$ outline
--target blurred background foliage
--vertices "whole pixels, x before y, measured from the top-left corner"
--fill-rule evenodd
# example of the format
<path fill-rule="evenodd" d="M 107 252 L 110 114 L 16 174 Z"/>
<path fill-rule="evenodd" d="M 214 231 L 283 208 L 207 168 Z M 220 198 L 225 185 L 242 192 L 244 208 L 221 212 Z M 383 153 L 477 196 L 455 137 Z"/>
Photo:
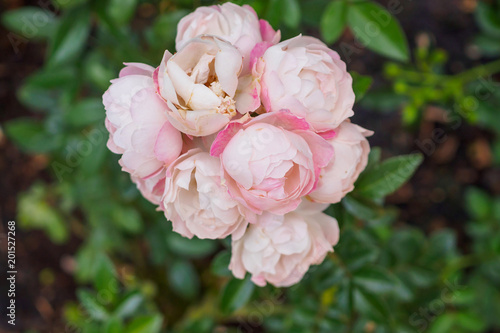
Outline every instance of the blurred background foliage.
<path fill-rule="evenodd" d="M 369 165 L 356 184 L 356 190 L 326 211 L 340 221 L 341 241 L 321 265 L 312 267 L 302 282 L 290 288 L 256 287 L 247 279 L 235 280 L 228 271 L 230 240 L 214 241 L 184 238 L 172 232 L 170 224 L 139 193 L 105 145 L 107 139 L 101 95 L 125 62 L 143 62 L 157 66 L 165 49 L 173 51 L 177 21 L 196 7 L 217 3 L 213 1 L 164 0 L 47 0 L 39 1 L 5 1 L 1 20 L 6 29 L 2 52 L 13 64 L 28 62 L 38 69 L 22 76 L 22 85 L 13 80 L 20 106 L 6 98 L 15 92 L 6 90 L 2 126 L 3 184 L 2 221 L 18 221 L 19 301 L 22 305 L 17 328 L 24 332 L 355 332 L 500 332 L 500 92 L 495 73 L 500 72 L 500 1 L 439 1 L 283 0 L 235 1 L 252 6 L 260 16 L 282 31 L 283 39 L 302 33 L 316 35 L 337 50 L 353 75 L 357 98 L 355 122 L 375 131 Z M 1 71 L 13 72 L 5 61 Z M 407 183 L 422 162 L 414 180 Z"/>

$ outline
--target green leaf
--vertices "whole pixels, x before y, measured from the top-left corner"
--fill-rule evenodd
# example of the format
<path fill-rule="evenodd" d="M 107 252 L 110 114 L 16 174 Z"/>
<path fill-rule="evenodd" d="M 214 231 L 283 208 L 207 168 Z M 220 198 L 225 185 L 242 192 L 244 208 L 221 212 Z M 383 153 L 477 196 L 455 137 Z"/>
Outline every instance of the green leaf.
<path fill-rule="evenodd" d="M 80 327 L 88 318 L 86 314 L 84 312 L 81 306 L 80 306 L 75 302 L 70 302 L 66 303 L 63 310 L 64 314 L 64 320 L 68 323 L 75 326 Z"/>
<path fill-rule="evenodd" d="M 94 282 L 95 287 L 98 292 L 104 294 L 108 297 L 113 298 L 117 294 L 118 290 L 118 282 L 115 276 L 116 275 L 113 263 L 109 258 L 110 257 L 103 255 L 105 256 L 100 257 L 98 262 L 93 264 L 97 264 L 96 276 Z"/>
<path fill-rule="evenodd" d="M 366 108 L 375 111 L 383 113 L 387 113 L 395 111 L 399 109 L 408 99 L 405 95 L 399 95 L 390 90 L 373 90 L 375 91 L 370 91 L 365 95 L 361 101 L 361 105 Z"/>
<path fill-rule="evenodd" d="M 125 333 L 156 333 L 160 332 L 163 320 L 162 316 L 158 314 L 154 315 L 151 315 L 138 317 L 133 320 L 126 328 Z"/>
<path fill-rule="evenodd" d="M 485 33 L 491 36 L 496 37 L 500 37 L 500 17 L 497 10 L 490 4 L 483 1 L 479 1 L 475 12 L 476 22 Z"/>
<path fill-rule="evenodd" d="M 499 221 L 500 221 L 500 197 L 496 197 L 493 202 L 493 209 L 492 216 L 494 220 Z"/>
<path fill-rule="evenodd" d="M 23 150 L 27 152 L 46 153 L 54 150 L 58 148 L 62 145 L 63 139 L 60 135 L 52 135 L 46 131 L 45 127 L 43 124 L 36 120 L 28 118 L 18 118 L 7 123 L 5 129 L 8 137 L 12 140 Z"/>
<path fill-rule="evenodd" d="M 39 7 L 29 6 L 25 6 L 20 8 L 4 12 L 1 17 L 2 24 L 8 29 L 28 39 L 45 39 L 51 36 L 57 25 L 56 14 L 47 9 L 43 9 Z"/>
<path fill-rule="evenodd" d="M 40 229 L 44 230 L 53 242 L 58 244 L 63 243 L 69 238 L 69 230 L 68 225 L 61 215 L 49 202 L 48 188 L 41 184 L 36 184 L 31 187 L 29 191 L 21 195 L 18 202 L 18 217 L 20 227 L 27 229 Z"/>
<path fill-rule="evenodd" d="M 248 274 L 244 279 L 240 280 L 235 278 L 231 279 L 226 285 L 222 293 L 220 301 L 220 307 L 223 312 L 227 313 L 231 313 L 235 311 L 245 305 L 249 300 L 253 293 L 255 287 Z"/>
<path fill-rule="evenodd" d="M 430 286 L 436 282 L 437 276 L 436 272 L 430 270 L 430 269 L 418 267 L 415 266 L 402 272 L 402 276 L 406 278 L 410 283 L 417 287 L 422 288 L 426 288 Z"/>
<path fill-rule="evenodd" d="M 113 221 L 117 226 L 121 228 L 125 231 L 134 234 L 140 232 L 142 229 L 142 221 L 141 217 L 135 207 L 129 206 L 128 207 L 117 205 L 112 208 L 111 215 Z"/>
<path fill-rule="evenodd" d="M 415 296 L 415 294 L 412 289 L 411 286 L 397 275 L 393 275 L 395 282 L 391 291 L 391 296 L 392 294 L 395 298 L 404 302 L 409 302 L 413 300 Z"/>
<path fill-rule="evenodd" d="M 88 2 L 90 0 L 52 0 L 54 3 L 58 8 L 67 9 L 72 8 L 81 4 L 84 3 Z"/>
<path fill-rule="evenodd" d="M 318 24 L 318 18 L 322 17 L 325 11 L 327 6 L 332 0 L 308 0 L 306 1 L 300 1 L 301 8 L 303 20 L 307 25 L 317 28 Z"/>
<path fill-rule="evenodd" d="M 455 230 L 444 229 L 434 232 L 431 236 L 429 242 L 429 247 L 427 256 L 436 260 L 440 260 L 452 258 L 457 256 L 457 236 Z"/>
<path fill-rule="evenodd" d="M 356 98 L 356 102 L 360 101 L 363 98 L 370 88 L 373 82 L 373 78 L 369 76 L 367 76 L 361 75 L 356 72 L 350 72 L 351 75 L 353 79 L 353 88 Z"/>
<path fill-rule="evenodd" d="M 388 248 L 392 251 L 393 255 L 397 258 L 399 262 L 404 263 L 409 263 L 413 262 L 419 258 L 421 254 L 421 248 L 425 241 L 424 237 L 421 231 L 416 229 L 410 228 L 398 230 L 393 234 L 388 243 Z"/>
<path fill-rule="evenodd" d="M 231 253 L 227 250 L 226 250 L 219 252 L 212 261 L 211 267 L 211 271 L 214 275 L 221 276 L 231 276 L 231 272 L 228 267 L 230 262 Z"/>
<path fill-rule="evenodd" d="M 195 237 L 188 239 L 176 233 L 170 233 L 167 238 L 167 244 L 170 249 L 175 253 L 183 257 L 190 258 L 203 258 L 209 255 L 215 251 L 217 247 L 217 244 L 211 240 L 205 239 L 199 239 Z"/>
<path fill-rule="evenodd" d="M 167 239 L 166 235 L 171 231 L 167 230 L 171 227 L 162 219 L 161 221 L 157 221 L 152 224 L 148 224 L 146 227 L 145 235 L 148 241 L 151 262 L 155 265 L 164 264 L 167 256 L 169 253 L 167 244 L 166 239 Z"/>
<path fill-rule="evenodd" d="M 349 229 L 343 233 L 338 245 L 335 248 L 335 252 L 339 255 L 347 267 L 352 271 L 358 270 L 368 264 L 375 262 L 379 255 L 380 250 L 370 242 L 368 237 L 365 232 Z"/>
<path fill-rule="evenodd" d="M 465 197 L 467 210 L 471 217 L 477 219 L 482 220 L 486 219 L 491 216 L 493 206 L 492 201 L 487 193 L 477 188 L 471 187 L 466 190 Z"/>
<path fill-rule="evenodd" d="M 499 38 L 489 36 L 485 34 L 480 34 L 474 37 L 474 44 L 480 49 L 482 54 L 486 56 L 493 57 L 500 55 L 500 47 Z"/>
<path fill-rule="evenodd" d="M 355 198 L 351 195 L 348 195 L 341 200 L 342 204 L 346 210 L 354 216 L 360 219 L 365 221 L 369 221 L 375 219 L 380 216 L 383 212 L 383 208 L 382 208 L 371 202 L 363 198 Z"/>
<path fill-rule="evenodd" d="M 84 78 L 98 89 L 102 91 L 106 90 L 110 85 L 110 81 L 116 77 L 116 70 L 110 64 L 108 60 L 104 55 L 97 51 L 88 53 L 90 54 L 85 58 L 83 67 L 84 66 L 85 70 L 83 73 Z"/>
<path fill-rule="evenodd" d="M 281 7 L 283 10 L 282 15 L 283 21 L 288 27 L 295 28 L 299 26 L 301 16 L 301 12 L 298 0 L 281 0 Z"/>
<path fill-rule="evenodd" d="M 498 107 L 496 101 L 478 100 L 477 107 L 475 108 L 474 115 L 477 119 L 478 124 L 483 127 L 488 128 L 500 134 L 500 120 L 497 114 Z"/>
<path fill-rule="evenodd" d="M 354 289 L 354 305 L 357 310 L 369 317 L 379 322 L 388 322 L 391 316 L 391 314 L 384 300 L 381 295 L 371 292 L 359 286 Z"/>
<path fill-rule="evenodd" d="M 355 2 L 349 8 L 347 18 L 348 24 L 356 37 L 363 45 L 376 52 L 393 59 L 405 62 L 409 61 L 409 52 L 407 40 L 401 27 L 394 16 L 393 16 L 382 6 L 373 2 Z"/>
<path fill-rule="evenodd" d="M 58 67 L 51 69 L 43 69 L 30 76 L 26 82 L 36 88 L 42 89 L 64 88 L 73 83 L 77 74 L 75 68 L 71 67 Z"/>
<path fill-rule="evenodd" d="M 436 320 L 432 322 L 428 330 L 429 333 L 435 333 L 450 332 L 454 331 L 453 328 L 456 322 L 456 317 L 455 313 L 445 313 L 436 318 Z"/>
<path fill-rule="evenodd" d="M 275 27 L 279 26 L 279 25 L 283 18 L 283 7 L 282 9 L 283 0 L 270 0 L 268 3 L 266 14 L 266 18 L 271 25 L 271 26 Z"/>
<path fill-rule="evenodd" d="M 198 318 L 199 317 L 184 322 L 184 325 L 182 325 L 182 328 L 176 329 L 176 332 L 186 332 L 184 333 L 193 332 L 205 333 L 212 332 L 216 332 L 217 328 L 216 327 L 215 318 L 207 316 L 202 316 L 204 317 Z"/>
<path fill-rule="evenodd" d="M 356 193 L 360 194 L 368 198 L 378 198 L 386 196 L 397 190 L 401 186 L 411 177 L 423 160 L 423 156 L 420 154 L 411 154 L 391 158 L 384 161 L 370 170 L 362 174 L 356 183 Z"/>
<path fill-rule="evenodd" d="M 474 332 L 483 332 L 486 328 L 487 324 L 486 324 L 481 316 L 475 313 L 471 312 L 459 312 L 456 316 L 456 323 L 460 328 Z"/>
<path fill-rule="evenodd" d="M 87 320 L 82 326 L 82 333 L 101 333 L 102 325 L 99 323 L 95 321 Z"/>
<path fill-rule="evenodd" d="M 96 277 L 97 273 L 97 267 L 94 263 L 101 261 L 102 257 L 106 255 L 101 252 L 93 246 L 88 243 L 80 247 L 76 255 L 76 266 L 75 277 L 78 282 L 88 282 L 92 280 Z"/>
<path fill-rule="evenodd" d="M 109 17 L 118 25 L 124 25 L 128 23 L 132 18 L 135 12 L 137 5 L 138 0 L 109 0 L 108 3 L 108 7 L 107 9 Z"/>
<path fill-rule="evenodd" d="M 124 297 L 114 310 L 113 315 L 115 317 L 124 319 L 134 314 L 138 310 L 140 305 L 143 303 L 144 299 L 143 295 L 138 292 L 132 292 Z"/>
<path fill-rule="evenodd" d="M 50 67 L 57 67 L 74 61 L 80 56 L 85 46 L 90 30 L 90 14 L 88 8 L 84 7 L 78 7 L 66 12 L 62 18 L 61 24 L 58 27 L 50 47 L 48 65 Z"/>
<path fill-rule="evenodd" d="M 376 294 L 380 294 L 389 292 L 393 290 L 397 282 L 396 281 L 389 272 L 380 267 L 374 266 L 366 267 L 359 270 L 354 273 L 354 283 L 359 286 L 363 287 L 364 289 L 372 292 Z"/>
<path fill-rule="evenodd" d="M 124 330 L 123 323 L 117 318 L 110 318 L 106 323 L 104 327 L 104 333 L 122 333 Z"/>
<path fill-rule="evenodd" d="M 99 302 L 97 300 L 90 292 L 84 289 L 78 289 L 77 292 L 77 296 L 81 304 L 86 310 L 91 317 L 97 320 L 106 320 L 109 316 L 107 309 Z"/>
<path fill-rule="evenodd" d="M 366 170 L 370 169 L 380 163 L 381 157 L 381 152 L 382 152 L 380 147 L 372 147 L 369 154 L 368 159 L 367 167 L 364 169 Z"/>
<path fill-rule="evenodd" d="M 99 122 L 104 120 L 105 116 L 105 111 L 102 102 L 101 98 L 90 97 L 78 102 L 71 108 L 67 111 L 65 115 L 65 119 L 70 125 L 77 126 L 85 126 Z"/>
<path fill-rule="evenodd" d="M 348 8 L 346 0 L 333 0 L 327 7 L 323 14 L 321 18 L 320 25 L 320 30 L 323 38 L 328 44 L 335 42 L 341 35 L 345 27 L 347 18 L 347 10 Z"/>
<path fill-rule="evenodd" d="M 177 10 L 165 13 L 157 17 L 152 27 L 152 36 L 148 36 L 148 41 L 156 48 L 160 49 L 164 49 L 165 45 L 174 46 L 176 36 L 177 26 L 178 22 L 186 15 L 189 13 L 187 10 Z"/>
<path fill-rule="evenodd" d="M 59 96 L 58 92 L 52 89 L 48 89 L 40 87 L 39 85 L 32 84 L 28 81 L 21 86 L 17 92 L 17 97 L 22 104 L 34 110 L 48 110 L 53 111 L 59 108 L 58 104 Z"/>
<path fill-rule="evenodd" d="M 335 296 L 337 306 L 343 315 L 345 313 L 348 315 L 352 315 L 353 313 L 354 300 L 352 279 L 345 278 L 340 281 L 338 291 Z"/>
<path fill-rule="evenodd" d="M 92 144 L 91 148 L 90 153 L 83 158 L 80 169 L 83 175 L 90 176 L 94 175 L 99 169 L 106 157 L 106 154 L 109 154 L 109 151 L 104 143 L 102 144 L 95 144 L 86 137 L 79 142 L 83 145 L 86 142 Z M 129 232 L 135 233 L 137 229 L 133 229 L 138 227 L 137 224 L 132 226 L 132 229 L 128 229 Z M 93 130 L 98 130 L 94 128 Z"/>
<path fill-rule="evenodd" d="M 172 290 L 182 297 L 186 299 L 194 299 L 198 295 L 200 288 L 200 282 L 199 278 L 198 273 L 194 267 L 189 261 L 185 260 L 178 260 L 171 264 L 168 268 L 168 275 L 170 284 Z"/>

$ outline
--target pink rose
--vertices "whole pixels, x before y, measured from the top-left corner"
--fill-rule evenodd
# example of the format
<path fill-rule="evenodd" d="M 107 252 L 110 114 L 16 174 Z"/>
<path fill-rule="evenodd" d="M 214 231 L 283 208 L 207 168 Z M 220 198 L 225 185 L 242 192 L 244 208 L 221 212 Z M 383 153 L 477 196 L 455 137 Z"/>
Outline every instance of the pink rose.
<path fill-rule="evenodd" d="M 132 176 L 131 175 L 131 180 L 134 182 L 144 198 L 145 198 L 155 205 L 160 205 L 162 196 L 164 192 L 166 175 L 166 168 L 162 168 L 159 172 L 154 175 L 144 179 Z"/>
<path fill-rule="evenodd" d="M 199 7 L 192 13 L 186 16 L 179 22 L 177 31 L 176 42 L 176 48 L 179 52 L 191 39 L 203 35 L 213 35 L 222 38 L 238 48 L 244 59 L 244 67 L 247 68 L 249 61 L 251 52 L 255 45 L 261 42 L 267 42 L 275 44 L 280 41 L 280 33 L 273 30 L 267 21 L 259 20 L 253 8 L 247 5 L 241 6 L 228 2 L 221 5 L 216 5 L 208 7 Z"/>
<path fill-rule="evenodd" d="M 365 137 L 370 136 L 373 132 L 369 131 L 347 121 L 344 121 L 335 131 L 335 136 L 327 141 L 334 147 L 334 157 L 326 167 L 321 172 L 319 181 L 315 190 L 309 194 L 309 197 L 316 202 L 327 203 L 338 203 L 346 194 L 354 189 L 354 183 L 367 164 L 370 147 L 368 142 Z"/>
<path fill-rule="evenodd" d="M 239 112 L 243 114 L 249 112 L 259 111 L 258 110 L 261 105 L 261 91 L 262 87 L 261 82 L 262 73 L 265 65 L 261 61 L 257 61 L 252 64 L 251 71 L 249 74 L 241 76 L 239 80 L 236 97 L 235 99 L 236 103 L 236 107 Z M 264 111 L 259 113 L 266 112 Z"/>
<path fill-rule="evenodd" d="M 237 278 L 243 279 L 247 271 L 252 274 L 252 281 L 259 286 L 265 286 L 267 281 L 277 287 L 288 287 L 300 281 L 311 265 L 321 263 L 328 252 L 333 251 L 332 246 L 338 242 L 339 232 L 337 221 L 333 218 L 321 212 L 323 205 L 319 205 L 316 209 L 297 210 L 283 216 L 267 214 L 260 216 L 258 224 L 251 224 L 241 239 L 232 241 L 232 255 L 229 267 Z"/>
<path fill-rule="evenodd" d="M 282 42 L 267 49 L 260 60 L 265 66 L 261 80 L 262 90 L 261 95 L 263 104 L 267 111 L 277 111 L 281 109 L 289 109 L 294 114 L 307 120 L 316 131 L 327 131 L 339 126 L 342 121 L 353 115 L 352 108 L 355 100 L 355 96 L 352 87 L 352 78 L 346 70 L 346 66 L 337 53 L 330 49 L 318 39 L 311 37 L 299 36 Z"/>
<path fill-rule="evenodd" d="M 238 83 L 238 78 L 242 65 L 242 57 L 236 48 L 230 44 L 214 36 L 203 36 L 191 40 L 176 54 L 171 56 L 167 51 L 157 73 L 158 92 L 168 104 L 167 117 L 173 126 L 182 132 L 194 136 L 204 136 L 212 134 L 224 127 L 236 114 L 234 97 Z"/>
<path fill-rule="evenodd" d="M 164 195 L 162 199 L 162 207 L 167 218 L 172 221 L 173 230 L 186 237 L 211 238 L 209 239 L 224 238 L 232 233 L 234 239 L 241 237 L 245 230 L 247 223 L 239 210 L 239 203 L 232 199 L 229 195 L 226 187 L 221 184 L 220 173 L 220 163 L 219 159 L 200 149 L 193 149 L 180 157 L 168 168 Z"/>
<path fill-rule="evenodd" d="M 110 135 L 108 142 L 108 148 L 115 153 L 122 154 L 120 161 L 123 170 L 130 173 L 134 181 L 141 184 L 139 187 L 150 201 L 156 202 L 158 197 L 151 192 L 157 185 L 153 180 L 160 182 L 161 174 L 165 172 L 165 166 L 174 161 L 180 154 L 182 147 L 182 134 L 168 122 L 166 115 L 168 108 L 167 104 L 157 96 L 152 76 L 154 69 L 146 64 L 129 64 L 121 71 L 118 79 L 112 80 L 112 84 L 103 96 L 103 101 L 106 111 L 106 118 L 105 123 Z"/>
<path fill-rule="evenodd" d="M 261 214 L 264 210 L 276 214 L 284 214 L 293 210 L 299 205 L 302 197 L 312 191 L 318 179 L 320 169 L 328 164 L 333 154 L 332 146 L 318 135 L 311 131 L 307 122 L 285 110 L 261 115 L 245 123 L 244 120 L 231 122 L 224 130 L 220 132 L 211 147 L 211 155 L 220 156 L 225 181 L 232 197 L 242 203 L 246 207 L 245 214 L 251 223 L 255 220 L 254 214 Z"/>

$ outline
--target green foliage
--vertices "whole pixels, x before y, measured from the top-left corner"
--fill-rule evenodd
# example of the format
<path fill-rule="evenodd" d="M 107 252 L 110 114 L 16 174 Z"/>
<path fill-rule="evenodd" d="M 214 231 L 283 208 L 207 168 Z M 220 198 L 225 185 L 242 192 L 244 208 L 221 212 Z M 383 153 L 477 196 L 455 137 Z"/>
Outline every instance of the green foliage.
<path fill-rule="evenodd" d="M 322 17 L 320 26 L 322 35 L 324 40 L 329 43 L 336 41 L 340 36 L 344 29 L 347 21 L 347 10 L 348 8 L 347 1 L 341 0 L 343 1 L 332 1 L 327 7 Z"/>
<path fill-rule="evenodd" d="M 291 28 L 295 28 L 299 26 L 300 20 L 300 14 L 301 14 L 298 0 L 270 0 L 266 10 L 266 14 L 267 18 L 272 25 L 277 26 L 282 23 Z"/>
<path fill-rule="evenodd" d="M 102 100 L 96 97 L 94 98 L 87 98 L 79 102 L 67 111 L 64 116 L 66 122 L 70 125 L 77 127 L 81 127 L 97 123 L 104 120 L 104 108 L 102 104 Z"/>
<path fill-rule="evenodd" d="M 403 123 L 414 128 L 422 118 L 422 114 L 426 107 L 431 105 L 446 109 L 447 116 L 443 121 L 449 121 L 454 130 L 458 125 L 450 120 L 457 118 L 491 129 L 497 133 L 500 125 L 496 110 L 500 107 L 500 95 L 497 88 L 497 83 L 491 78 L 494 74 L 500 72 L 500 61 L 493 61 L 467 70 L 455 75 L 447 75 L 446 71 L 448 56 L 445 51 L 434 46 L 427 35 L 422 35 L 418 46 L 414 51 L 414 63 L 405 65 L 389 62 L 385 64 L 384 73 L 386 78 L 391 84 L 391 91 L 384 87 L 368 93 L 363 102 L 365 106 L 378 111 L 385 112 L 401 110 Z M 475 37 L 475 42 L 481 53 L 487 56 L 496 56 L 500 54 L 499 44 L 500 36 L 500 3 L 496 1 L 479 1 L 475 15 L 477 23 L 481 29 L 481 33 Z"/>
<path fill-rule="evenodd" d="M 356 102 L 360 101 L 363 98 L 370 88 L 373 82 L 373 79 L 369 76 L 363 76 L 355 72 L 350 73 L 353 79 L 353 89 L 356 96 Z"/>
<path fill-rule="evenodd" d="M 85 46 L 90 30 L 90 13 L 87 7 L 83 6 L 72 9 L 66 12 L 62 18 L 60 23 L 51 39 L 51 43 L 49 53 L 49 59 L 47 63 L 47 67 L 58 67 L 74 61 L 80 56 Z"/>
<path fill-rule="evenodd" d="M 327 43 L 331 43 L 337 41 L 346 27 L 349 27 L 359 42 L 365 47 L 386 57 L 405 62 L 409 61 L 409 52 L 407 39 L 400 25 L 392 13 L 382 6 L 374 2 L 368 1 L 359 1 L 333 0 L 329 2 L 321 16 L 320 28 L 322 36 Z"/>
<path fill-rule="evenodd" d="M 415 170 L 421 163 L 423 159 L 423 156 L 419 154 L 414 154 L 412 155 L 400 156 L 389 159 L 366 170 L 356 183 L 358 192 L 359 194 L 368 198 L 379 198 L 387 196 L 396 190 L 406 182 L 413 174 Z"/>
<path fill-rule="evenodd" d="M 214 275 L 219 276 L 231 276 L 231 273 L 228 267 L 230 262 L 230 257 L 231 255 L 229 251 L 225 250 L 220 252 L 216 255 L 212 261 L 211 267 L 211 271 Z"/>
<path fill-rule="evenodd" d="M 25 151 L 42 153 L 51 151 L 61 146 L 63 142 L 61 137 L 56 135 L 52 136 L 50 132 L 46 130 L 45 126 L 40 122 L 30 118 L 21 118 L 11 121 L 6 127 L 6 131 L 10 138 Z"/>
<path fill-rule="evenodd" d="M 164 13 L 157 17 L 152 27 L 148 32 L 148 40 L 152 46 L 160 52 L 164 51 L 166 45 L 169 49 L 173 49 L 177 30 L 177 25 L 181 18 L 188 14 L 190 12 L 187 10 L 179 10 L 175 11 Z"/>
<path fill-rule="evenodd" d="M 444 75 L 448 56 L 444 50 L 432 48 L 428 45 L 415 49 L 415 64 L 402 65 L 390 62 L 385 64 L 384 72 L 386 79 L 390 81 L 392 86 L 392 92 L 385 87 L 369 93 L 362 103 L 366 106 L 382 112 L 389 112 L 401 109 L 403 124 L 415 127 L 422 118 L 422 114 L 426 107 L 433 105 L 444 109 L 451 119 L 459 118 L 471 123 L 478 123 L 486 127 L 491 127 L 494 131 L 498 131 L 498 117 L 496 117 L 496 110 L 500 102 L 500 96 L 496 88 L 496 82 L 491 79 L 491 75 L 500 71 L 500 61 L 495 61 L 466 70 L 456 75 Z M 442 120 L 453 122 L 446 117 Z M 456 120 L 452 126 L 457 127 Z"/>
<path fill-rule="evenodd" d="M 130 22 L 135 12 L 138 1 L 136 0 L 110 0 L 107 5 L 107 13 L 111 20 L 118 26 L 125 25 Z"/>
<path fill-rule="evenodd" d="M 393 16 L 383 6 L 370 2 L 355 2 L 349 9 L 347 15 L 348 24 L 350 28 L 363 45 L 372 50 L 393 59 L 405 62 L 409 60 L 409 52 L 406 38 L 399 24 Z"/>
<path fill-rule="evenodd" d="M 68 226 L 60 212 L 54 207 L 55 202 L 51 203 L 52 200 L 57 200 L 57 198 L 50 198 L 55 195 L 50 189 L 41 184 L 35 184 L 30 190 L 29 192 L 23 194 L 19 199 L 18 206 L 19 204 L 19 222 L 21 227 L 27 229 L 43 229 L 54 243 L 59 243 L 65 242 L 68 238 L 69 232 Z"/>
<path fill-rule="evenodd" d="M 2 15 L 2 24 L 11 31 L 20 35 L 25 38 L 44 40 L 49 38 L 53 35 L 58 23 L 55 14 L 38 7 L 27 6 L 6 12 Z"/>
<path fill-rule="evenodd" d="M 399 210 L 384 203 L 386 197 L 409 180 L 422 161 L 422 155 L 413 154 L 381 160 L 381 150 L 373 147 L 368 166 L 355 184 L 355 189 L 339 203 L 328 208 L 325 212 L 337 218 L 341 227 L 340 242 L 322 264 L 312 267 L 302 282 L 290 288 L 256 287 L 247 276 L 241 280 L 233 277 L 228 269 L 230 240 L 216 241 L 184 238 L 172 231 L 170 223 L 141 196 L 127 174 L 121 172 L 116 157 L 106 149 L 107 134 L 103 124 L 104 112 L 100 97 L 125 61 L 141 61 L 157 65 L 165 48 L 173 51 L 176 25 L 181 18 L 193 9 L 193 2 L 182 0 L 152 2 L 131 0 L 79 1 L 57 0 L 58 15 L 49 15 L 38 7 L 26 7 L 2 13 L 2 23 L 14 33 L 30 40 L 47 42 L 48 50 L 44 67 L 26 79 L 18 93 L 19 101 L 39 114 L 35 118 L 19 118 L 5 124 L 5 133 L 22 151 L 46 155 L 53 182 L 35 184 L 18 198 L 18 215 L 20 228 L 43 230 L 54 243 L 63 243 L 74 237 L 82 242 L 75 254 L 76 303 L 68 302 L 63 313 L 69 326 L 81 332 L 211 332 L 215 331 L 324 332 L 484 332 L 500 329 L 500 200 L 479 189 L 470 189 L 464 200 L 471 220 L 464 229 L 472 244 L 464 250 L 457 249 L 457 234 L 449 229 L 438 230 L 428 235 L 399 221 Z M 357 100 L 368 110 L 389 112 L 403 107 L 403 119 L 408 125 L 417 124 L 424 106 L 434 104 L 441 106 L 460 105 L 460 116 L 498 133 L 500 126 L 496 112 L 500 106 L 500 96 L 493 81 L 478 80 L 500 69 L 498 63 L 487 64 L 455 76 L 445 75 L 446 54 L 442 50 L 422 47 L 415 51 L 415 64 L 386 63 L 385 76 L 392 86 L 370 91 L 373 78 L 351 72 Z M 260 16 L 268 20 L 288 38 L 308 29 L 320 33 L 327 43 L 338 41 L 347 27 L 369 49 L 393 60 L 405 62 L 409 60 L 407 41 L 393 14 L 374 1 L 320 0 L 235 1 L 252 5 Z M 484 52 L 493 55 L 498 51 L 498 2 L 480 2 L 476 15 L 482 30 L 476 41 Z M 479 102 L 476 108 L 469 108 L 466 99 L 479 89 L 489 92 L 490 97 Z M 158 15 L 144 19 L 137 14 L 152 8 Z M 196 4 L 210 5 L 215 1 L 201 1 Z M 500 162 L 500 142 L 496 150 Z"/>
<path fill-rule="evenodd" d="M 194 299 L 198 295 L 200 287 L 200 283 L 199 279 L 198 274 L 192 264 L 188 261 L 176 261 L 169 266 L 168 268 L 169 281 L 172 288 L 178 295 L 184 298 L 189 299 Z"/>
<path fill-rule="evenodd" d="M 490 2 L 480 1 L 475 12 L 476 20 L 482 32 L 475 37 L 475 43 L 480 49 L 483 54 L 487 56 L 496 56 L 500 55 L 500 49 L 499 45 L 500 37 L 500 16 L 498 15 L 500 8 L 500 3 L 497 1 Z"/>
<path fill-rule="evenodd" d="M 254 290 L 255 286 L 248 275 L 242 280 L 232 278 L 227 284 L 224 288 L 222 292 L 220 302 L 220 306 L 221 310 L 225 313 L 230 313 L 240 308 L 246 304 L 250 298 Z"/>
<path fill-rule="evenodd" d="M 134 319 L 127 328 L 125 332 L 128 333 L 153 333 L 160 332 L 161 328 L 162 322 L 161 316 L 156 315 L 154 316 L 144 316 Z"/>

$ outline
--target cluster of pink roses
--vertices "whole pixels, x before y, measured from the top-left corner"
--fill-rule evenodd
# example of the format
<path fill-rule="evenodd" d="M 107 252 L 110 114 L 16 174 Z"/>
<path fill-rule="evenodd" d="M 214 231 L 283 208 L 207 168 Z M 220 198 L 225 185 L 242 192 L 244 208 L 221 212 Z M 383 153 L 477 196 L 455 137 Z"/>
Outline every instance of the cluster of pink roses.
<path fill-rule="evenodd" d="M 289 286 L 299 281 L 310 265 L 320 263 L 337 242 L 339 233 L 337 221 L 322 212 L 328 204 L 339 202 L 353 187 L 353 183 L 366 165 L 369 145 L 365 137 L 371 132 L 349 122 L 355 97 L 352 87 L 352 80 L 338 54 L 316 38 L 301 36 L 280 42 L 280 32 L 272 29 L 268 22 L 259 19 L 251 7 L 226 3 L 220 6 L 202 7 L 182 19 L 178 26 L 175 55 L 166 51 L 157 69 L 141 63 L 128 63 L 103 96 L 106 113 L 106 126 L 110 133 L 108 148 L 121 156 L 120 163 L 124 171 L 128 172 L 144 196 L 159 207 L 173 224 L 173 230 L 184 236 L 215 239 L 232 236 L 232 255 L 230 267 L 236 277 L 242 278 L 248 271 L 257 285 Z"/>

